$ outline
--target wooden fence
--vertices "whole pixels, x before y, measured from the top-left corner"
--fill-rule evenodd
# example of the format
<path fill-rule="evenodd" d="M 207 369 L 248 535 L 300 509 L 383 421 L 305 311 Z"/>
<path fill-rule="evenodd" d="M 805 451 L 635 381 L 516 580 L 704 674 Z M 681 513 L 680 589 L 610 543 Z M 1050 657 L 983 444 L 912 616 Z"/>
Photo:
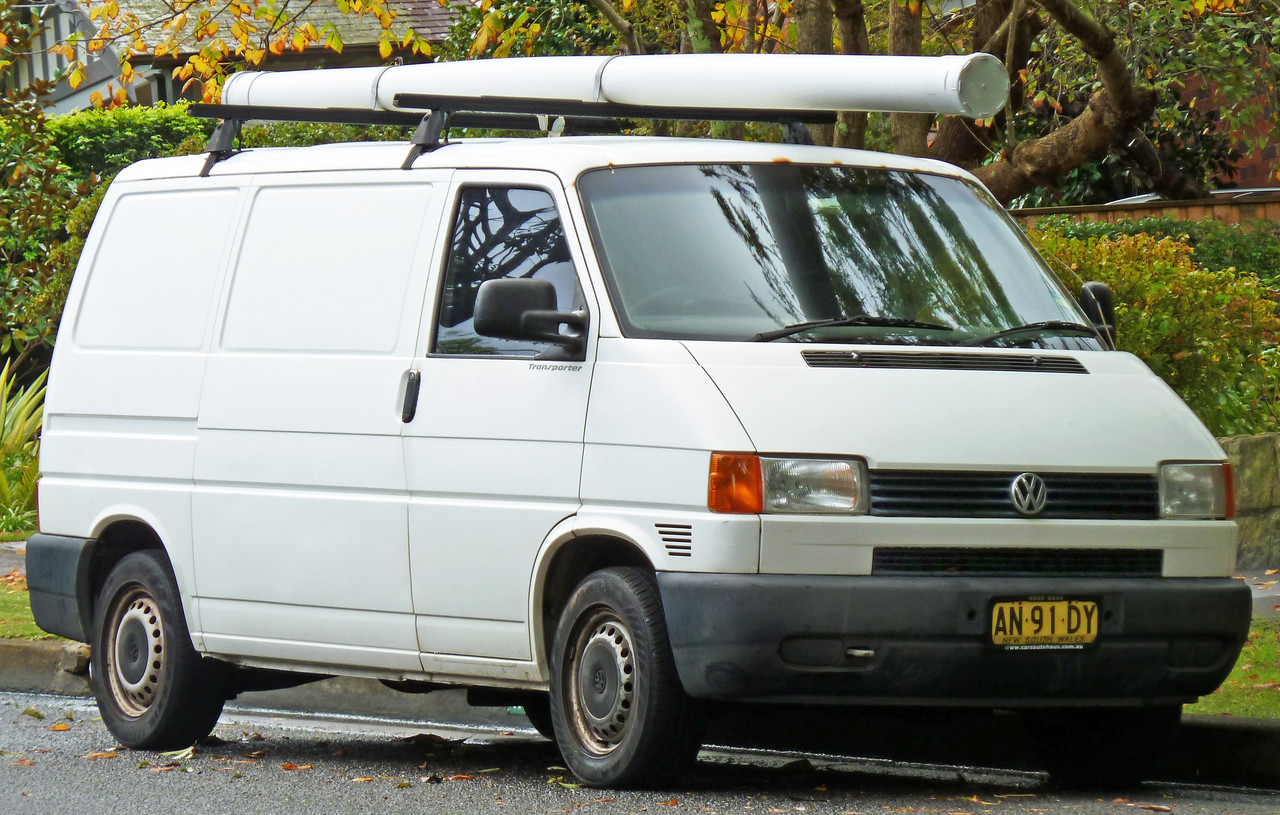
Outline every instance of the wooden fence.
<path fill-rule="evenodd" d="M 1052 216 L 1066 216 L 1074 220 L 1089 220 L 1111 222 L 1124 219 L 1161 218 L 1167 217 L 1182 220 L 1202 220 L 1209 219 L 1229 224 L 1265 219 L 1280 222 L 1280 188 L 1274 193 L 1263 193 L 1235 199 L 1218 199 L 1183 201 L 1159 201 L 1118 206 L 1108 205 L 1073 206 L 1049 208 L 1030 208 L 1010 210 L 1010 214 L 1026 226 L 1034 225 L 1041 218 Z"/>

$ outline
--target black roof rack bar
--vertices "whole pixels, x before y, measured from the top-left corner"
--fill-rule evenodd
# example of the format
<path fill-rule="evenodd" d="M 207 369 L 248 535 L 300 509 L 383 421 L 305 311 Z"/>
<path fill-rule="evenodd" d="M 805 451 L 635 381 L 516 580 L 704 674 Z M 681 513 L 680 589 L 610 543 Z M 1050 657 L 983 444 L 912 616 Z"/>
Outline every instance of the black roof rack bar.
<path fill-rule="evenodd" d="M 535 131 L 546 132 L 553 129 L 557 118 L 564 119 L 564 131 L 582 133 L 616 132 L 625 126 L 621 120 L 591 116 L 575 116 L 559 117 L 536 113 L 481 112 L 458 112 L 443 107 L 437 108 L 442 115 L 434 131 L 427 127 L 433 115 L 418 110 L 400 111 L 342 108 L 311 108 L 270 106 L 193 104 L 188 109 L 189 114 L 199 118 L 215 118 L 223 120 L 212 136 L 206 149 L 209 155 L 200 176 L 206 177 L 213 165 L 233 154 L 243 123 L 249 121 L 276 121 L 413 127 L 417 128 L 411 141 L 414 147 L 403 166 L 407 169 L 421 152 L 440 146 L 440 137 L 446 128 L 468 128 Z"/>
<path fill-rule="evenodd" d="M 187 108 L 190 114 L 199 118 L 235 119 L 243 122 L 255 120 L 418 127 L 428 110 L 391 111 L 342 108 L 302 108 L 266 106 L 195 104 Z M 451 116 L 449 126 L 453 128 L 473 128 L 515 130 L 546 131 L 550 123 L 544 124 L 538 113 L 454 112 Z M 623 124 L 619 121 L 592 116 L 584 117 L 567 117 L 567 123 L 574 131 L 607 132 L 621 128 Z"/>
<path fill-rule="evenodd" d="M 402 93 L 393 97 L 396 107 L 426 110 L 442 109 L 473 112 L 531 114 L 602 119 L 648 119 L 706 121 L 725 121 L 824 124 L 836 123 L 836 114 L 832 111 L 667 107 L 619 104 L 610 102 L 585 102 L 578 100 L 554 100 L 491 96 L 469 97 Z"/>
<path fill-rule="evenodd" d="M 425 113 L 415 111 L 386 111 L 367 109 L 339 108 L 310 108 L 270 106 L 194 104 L 188 108 L 188 113 L 194 117 L 244 121 L 258 120 L 367 125 L 379 125 L 416 127 Z"/>

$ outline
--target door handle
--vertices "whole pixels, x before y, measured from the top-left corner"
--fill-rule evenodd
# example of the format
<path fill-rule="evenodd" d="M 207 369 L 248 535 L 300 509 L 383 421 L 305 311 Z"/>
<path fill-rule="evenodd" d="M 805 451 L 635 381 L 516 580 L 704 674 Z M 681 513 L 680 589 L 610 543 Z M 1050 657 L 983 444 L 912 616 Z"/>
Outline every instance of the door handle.
<path fill-rule="evenodd" d="M 421 380 L 421 373 L 416 370 L 409 370 L 408 375 L 401 415 L 402 423 L 408 423 L 412 421 L 416 413 Z"/>

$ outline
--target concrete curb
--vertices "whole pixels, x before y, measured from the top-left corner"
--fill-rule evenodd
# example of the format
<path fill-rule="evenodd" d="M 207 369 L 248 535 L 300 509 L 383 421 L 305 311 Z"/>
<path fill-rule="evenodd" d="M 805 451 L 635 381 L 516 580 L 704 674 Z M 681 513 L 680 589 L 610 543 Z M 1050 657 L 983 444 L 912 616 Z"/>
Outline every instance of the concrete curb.
<path fill-rule="evenodd" d="M 67 695 L 85 695 L 90 693 L 88 678 L 88 645 L 63 641 L 33 641 L 0 639 L 0 690 L 52 693 Z"/>
<path fill-rule="evenodd" d="M 751 706 L 734 709 L 716 718 L 707 735 L 708 743 L 735 747 L 826 753 L 904 762 L 1035 770 L 1035 749 L 1018 716 L 1000 712 L 928 709 L 883 711 L 865 708 L 797 709 Z M 529 727 L 527 719 L 504 708 L 474 708 L 467 705 L 464 691 L 440 691 L 423 695 L 399 693 L 374 680 L 338 677 L 291 689 L 243 694 L 230 704 L 242 708 L 365 716 L 438 726 L 484 727 L 515 730 Z M 1280 721 L 1187 715 L 1162 780 L 1280 788 Z M 0 640 L 0 690 L 87 695 L 87 646 L 66 642 Z"/>

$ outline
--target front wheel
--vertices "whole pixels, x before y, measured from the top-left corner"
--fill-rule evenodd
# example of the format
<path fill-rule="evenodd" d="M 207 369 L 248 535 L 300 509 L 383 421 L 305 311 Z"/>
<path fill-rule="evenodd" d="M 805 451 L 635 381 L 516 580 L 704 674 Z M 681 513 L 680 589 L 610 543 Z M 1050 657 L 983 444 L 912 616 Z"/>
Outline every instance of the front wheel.
<path fill-rule="evenodd" d="M 225 701 L 225 672 L 220 663 L 203 659 L 191 644 L 177 588 L 163 556 L 150 550 L 128 554 L 111 570 L 97 598 L 91 654 L 91 681 L 104 724 L 123 746 L 142 749 L 170 749 L 188 746 L 213 731 Z"/>
<path fill-rule="evenodd" d="M 559 747 L 569 769 L 586 785 L 601 787 L 654 787 L 674 779 L 695 760 L 700 738 L 692 702 L 685 694 L 677 676 L 656 582 L 650 572 L 630 567 L 616 567 L 591 573 L 572 594 L 557 626 L 552 656 L 551 714 Z"/>

